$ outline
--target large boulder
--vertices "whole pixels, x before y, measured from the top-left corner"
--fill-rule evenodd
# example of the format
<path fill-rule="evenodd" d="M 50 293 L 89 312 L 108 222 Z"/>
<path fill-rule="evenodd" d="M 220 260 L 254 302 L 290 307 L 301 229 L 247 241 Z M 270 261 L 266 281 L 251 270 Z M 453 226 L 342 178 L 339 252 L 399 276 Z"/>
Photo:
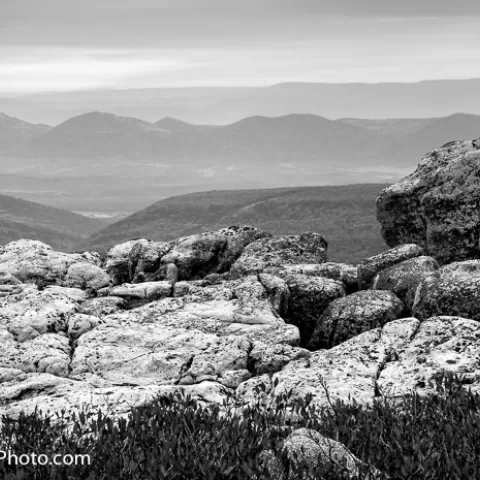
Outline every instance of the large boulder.
<path fill-rule="evenodd" d="M 100 267 L 97 255 L 88 252 L 81 254 L 71 254 L 54 251 L 50 246 L 36 240 L 19 240 L 10 243 L 0 249 L 0 272 L 4 278 L 15 278 L 24 283 L 33 283 L 42 288 L 48 285 L 55 285 L 86 289 L 94 291 L 109 284 L 109 278 Z"/>
<path fill-rule="evenodd" d="M 307 232 L 300 235 L 286 235 L 262 238 L 251 243 L 245 248 L 242 254 L 233 265 L 231 271 L 232 278 L 238 278 L 242 276 L 261 272 L 268 268 L 275 267 L 282 267 L 286 265 L 303 264 L 316 264 L 325 262 L 328 243 L 326 239 L 318 233 Z"/>
<path fill-rule="evenodd" d="M 480 321 L 480 260 L 470 260 L 461 262 L 455 262 L 441 268 L 431 275 L 423 279 L 416 291 L 413 307 L 413 315 L 421 320 L 425 320 L 433 316 L 450 315 L 473 319 Z"/>
<path fill-rule="evenodd" d="M 404 244 L 391 249 L 363 260 L 359 265 L 357 270 L 358 284 L 360 290 L 371 288 L 375 275 L 382 270 L 409 259 L 423 255 L 423 249 L 419 246 L 415 244 Z"/>
<path fill-rule="evenodd" d="M 298 274 L 294 275 L 285 276 L 285 280 L 290 292 L 288 304 L 288 309 L 284 317 L 288 322 L 298 327 L 300 332 L 301 340 L 301 345 L 307 345 L 322 314 L 331 302 L 338 298 L 346 296 L 342 283 L 328 278 L 310 276 Z"/>
<path fill-rule="evenodd" d="M 387 290 L 396 294 L 410 311 L 413 305 L 416 290 L 421 281 L 436 271 L 439 267 L 438 262 L 431 257 L 425 256 L 420 256 L 402 262 L 393 266 L 380 271 L 375 277 L 373 282 L 372 289 L 379 290 Z"/>
<path fill-rule="evenodd" d="M 451 142 L 433 151 L 424 157 L 414 172 L 399 182 L 384 189 L 377 198 L 377 218 L 382 226 L 382 236 L 390 247 L 405 243 L 415 243 L 425 248 L 425 252 L 443 263 L 480 257 L 480 212 L 479 208 L 480 196 L 480 139 L 472 141 L 461 141 Z"/>
<path fill-rule="evenodd" d="M 392 292 L 377 290 L 369 290 L 355 293 L 335 300 L 329 305 L 318 319 L 311 339 L 308 345 L 309 349 L 315 350 L 321 348 L 331 348 L 366 331 L 383 326 L 389 322 L 402 317 L 405 307 L 402 301 Z"/>

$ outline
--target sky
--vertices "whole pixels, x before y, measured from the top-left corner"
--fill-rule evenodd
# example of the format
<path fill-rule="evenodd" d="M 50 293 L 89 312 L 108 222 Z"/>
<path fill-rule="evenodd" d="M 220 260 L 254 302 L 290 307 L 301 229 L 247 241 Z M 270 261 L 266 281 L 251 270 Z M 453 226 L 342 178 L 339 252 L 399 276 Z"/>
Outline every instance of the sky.
<path fill-rule="evenodd" d="M 203 86 L 259 86 L 291 81 L 341 83 L 358 82 L 414 82 L 424 80 L 480 77 L 480 1 L 473 0 L 310 0 L 0 0 L 0 91 L 5 94 L 107 88 L 131 88 Z"/>

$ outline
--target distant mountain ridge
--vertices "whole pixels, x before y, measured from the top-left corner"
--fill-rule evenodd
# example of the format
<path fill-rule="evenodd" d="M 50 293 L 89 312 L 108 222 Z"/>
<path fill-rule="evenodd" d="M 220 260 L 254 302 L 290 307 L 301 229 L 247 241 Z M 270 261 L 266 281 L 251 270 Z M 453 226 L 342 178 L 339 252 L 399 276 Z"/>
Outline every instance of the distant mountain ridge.
<path fill-rule="evenodd" d="M 45 125 L 33 124 L 11 117 L 0 112 L 0 153 L 18 149 L 27 144 L 32 140 L 48 132 L 52 127 Z"/>
<path fill-rule="evenodd" d="M 469 140 L 480 137 L 480 115 L 456 114 L 441 118 L 421 119 L 349 119 L 331 120 L 311 114 L 291 114 L 279 117 L 253 116 L 225 125 L 193 125 L 174 118 L 165 117 L 155 123 L 96 111 L 75 117 L 32 138 L 24 141 L 23 145 L 0 155 L 1 172 L 8 180 L 0 179 L 4 193 L 75 211 L 124 212 L 139 210 L 160 199 L 179 194 L 205 190 L 289 187 L 311 185 L 341 185 L 345 184 L 395 182 L 411 171 L 426 153 L 452 140 Z M 26 188 L 37 177 L 34 189 Z"/>
<path fill-rule="evenodd" d="M 0 194 L 0 245 L 24 238 L 39 240 L 63 251 L 69 251 L 81 239 L 100 229 L 105 223 L 99 220 L 91 219 L 68 211 L 50 207 L 9 196 Z"/>
<path fill-rule="evenodd" d="M 279 117 L 254 116 L 224 126 L 194 125 L 172 118 L 164 118 L 155 123 L 99 112 L 91 112 L 68 120 L 55 127 L 38 126 L 31 138 L 25 135 L 23 148 L 18 148 L 15 152 L 9 151 L 10 156 L 80 158 L 117 157 L 152 158 L 164 160 L 188 158 L 223 159 L 240 159 L 243 155 L 269 162 L 270 156 L 282 160 L 291 160 L 291 155 L 295 154 L 298 160 L 321 160 L 327 163 L 330 157 L 334 163 L 338 158 L 347 162 L 349 158 L 364 158 L 374 164 L 377 157 L 388 163 L 388 149 L 394 147 L 397 154 L 392 157 L 396 160 L 404 147 L 409 151 L 425 152 L 446 139 L 465 139 L 480 136 L 480 115 L 456 114 L 444 118 L 426 119 L 397 119 L 375 120 L 347 118 L 333 121 L 312 114 L 291 114 Z M 4 127 L 0 124 L 0 135 L 6 135 L 11 126 Z M 20 125 L 30 125 L 19 120 L 9 119 Z"/>
<path fill-rule="evenodd" d="M 293 113 L 308 113 L 335 119 L 352 117 L 361 118 L 430 118 L 447 116 L 457 112 L 480 114 L 480 105 L 474 101 L 480 90 L 480 78 L 456 80 L 430 80 L 412 83 L 320 83 L 286 82 L 264 87 L 203 87 L 181 88 L 157 88 L 114 90 L 105 89 L 67 92 L 40 93 L 0 99 L 0 110 L 11 116 L 22 118 L 34 123 L 58 124 L 74 116 L 95 110 L 106 111 L 122 116 L 140 118 L 152 122 L 161 117 L 173 117 L 186 122 L 202 124 L 228 124 L 254 115 L 281 116 Z"/>
<path fill-rule="evenodd" d="M 335 261 L 359 262 L 362 258 L 386 250 L 375 214 L 375 198 L 385 184 L 354 185 L 323 187 L 304 187 L 250 190 L 210 191 L 172 197 L 156 203 L 134 214 L 95 233 L 86 241 L 82 241 L 76 248 L 103 252 L 111 246 L 134 238 L 145 237 L 153 240 L 164 241 L 187 235 L 239 224 L 252 225 L 274 234 L 297 234 L 304 231 L 315 231 L 323 234 L 329 242 L 329 259 Z"/>

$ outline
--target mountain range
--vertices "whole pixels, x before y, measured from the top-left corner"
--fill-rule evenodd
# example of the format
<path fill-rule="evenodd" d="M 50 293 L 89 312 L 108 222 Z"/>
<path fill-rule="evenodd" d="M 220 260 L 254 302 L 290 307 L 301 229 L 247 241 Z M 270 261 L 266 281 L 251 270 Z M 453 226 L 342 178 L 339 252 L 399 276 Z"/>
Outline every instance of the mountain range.
<path fill-rule="evenodd" d="M 8 137 L 11 130 L 18 134 L 0 146 L 0 190 L 7 194 L 75 211 L 132 212 L 143 208 L 156 201 L 175 195 L 215 189 L 241 189 L 390 182 L 396 181 L 413 169 L 425 153 L 451 140 L 465 140 L 480 137 L 480 115 L 456 114 L 441 118 L 376 120 L 348 118 L 333 120 L 309 114 L 294 114 L 278 117 L 253 116 L 227 125 L 196 125 L 168 117 L 152 122 L 100 112 L 91 112 L 70 119 L 54 127 L 34 125 L 4 116 L 0 129 L 0 137 Z"/>
<path fill-rule="evenodd" d="M 163 116 L 173 117 L 190 123 L 209 124 L 228 124 L 254 115 L 273 116 L 282 116 L 294 113 L 308 113 L 335 119 L 347 117 L 371 118 L 427 118 L 447 116 L 456 112 L 480 114 L 480 105 L 476 100 L 480 86 L 480 79 L 440 80 L 411 83 L 350 83 L 336 84 L 291 82 L 262 87 L 157 88 L 121 90 L 104 89 L 70 92 L 56 92 L 19 95 L 0 98 L 0 110 L 11 116 L 22 118 L 34 123 L 58 124 L 74 116 L 96 110 L 107 111 L 121 116 L 136 117 L 152 122 Z"/>

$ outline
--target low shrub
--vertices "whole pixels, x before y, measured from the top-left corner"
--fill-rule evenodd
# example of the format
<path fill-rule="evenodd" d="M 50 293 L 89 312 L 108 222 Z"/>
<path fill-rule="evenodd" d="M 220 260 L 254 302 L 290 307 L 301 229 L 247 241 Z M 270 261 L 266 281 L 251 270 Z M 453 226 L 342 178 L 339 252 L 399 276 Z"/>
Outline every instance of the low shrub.
<path fill-rule="evenodd" d="M 385 397 L 377 399 L 371 408 L 365 408 L 353 402 L 337 402 L 329 409 L 319 409 L 310 400 L 293 402 L 288 394 L 278 397 L 270 407 L 254 404 L 240 410 L 230 401 L 222 405 L 204 406 L 188 396 L 172 395 L 160 398 L 150 405 L 132 410 L 127 417 L 114 419 L 99 412 L 92 419 L 85 411 L 69 416 L 64 412 L 53 418 L 39 411 L 13 418 L 3 417 L 0 432 L 0 450 L 18 456 L 33 452 L 51 457 L 55 455 L 90 455 L 90 464 L 62 465 L 28 463 L 20 465 L 4 460 L 0 462 L 1 478 L 7 480 L 164 480 L 278 480 L 260 460 L 262 452 L 270 450 L 281 461 L 290 479 L 321 478 L 287 464 L 282 452 L 284 441 L 296 428 L 306 427 L 342 443 L 363 462 L 359 480 L 369 478 L 374 466 L 383 475 L 375 477 L 396 480 L 471 480 L 480 478 L 480 396 L 462 387 L 463 378 L 450 375 L 436 377 L 436 394 L 423 398 L 414 394 L 396 403 Z M 346 477 L 344 472 L 332 470 L 321 477 L 334 480 Z M 295 415 L 288 415 L 287 411 L 294 411 Z"/>

